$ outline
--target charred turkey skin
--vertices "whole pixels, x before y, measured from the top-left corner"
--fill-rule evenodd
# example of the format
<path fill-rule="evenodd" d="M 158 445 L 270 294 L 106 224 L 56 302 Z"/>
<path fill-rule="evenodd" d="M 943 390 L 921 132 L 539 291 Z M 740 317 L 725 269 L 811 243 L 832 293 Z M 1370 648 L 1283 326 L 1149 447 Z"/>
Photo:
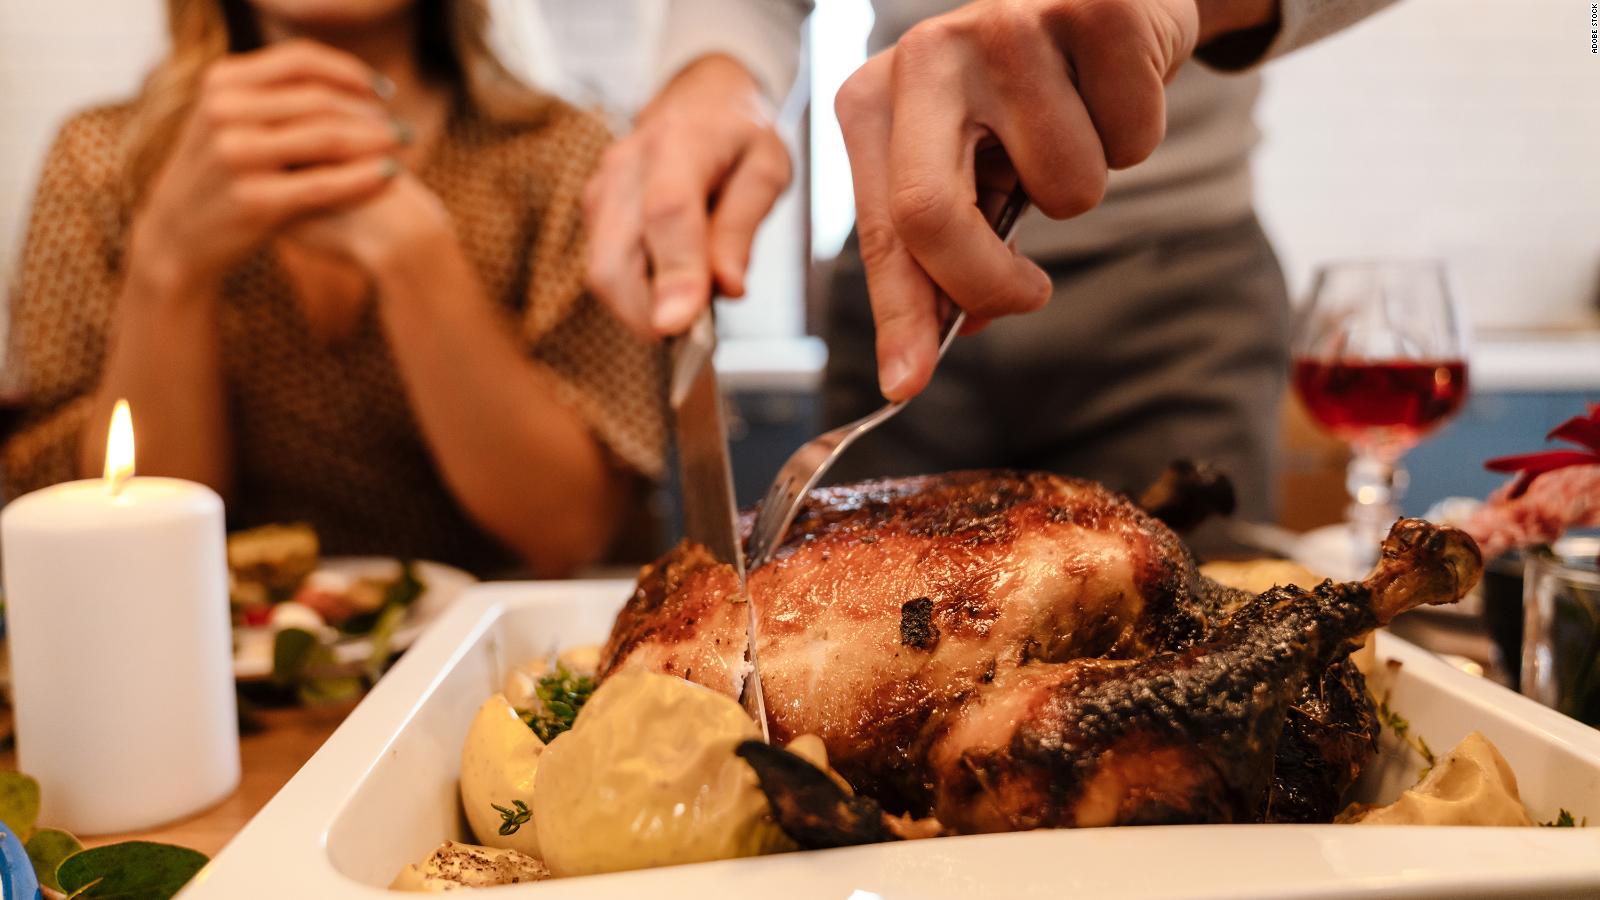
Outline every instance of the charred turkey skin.
<path fill-rule="evenodd" d="M 1091 659 L 1022 668 L 974 695 L 945 722 L 929 753 L 938 786 L 934 812 L 942 823 L 959 832 L 980 832 L 1111 825 L 1258 822 L 1264 819 L 1278 749 L 1288 711 L 1311 677 L 1320 677 L 1334 660 L 1349 652 L 1348 638 L 1378 625 L 1364 591 L 1324 585 L 1312 596 L 1294 588 L 1277 588 L 1239 610 L 1200 645 L 1130 661 Z"/>
<path fill-rule="evenodd" d="M 862 794 L 894 813 L 935 814 L 953 831 L 981 831 L 1112 823 L 1260 821 L 1271 814 L 1276 759 L 1288 748 L 1309 773 L 1285 782 L 1341 790 L 1370 754 L 1359 741 L 1332 739 L 1345 724 L 1362 734 L 1360 694 L 1327 704 L 1299 725 L 1300 743 L 1280 740 L 1312 684 L 1358 691 L 1359 674 L 1341 670 L 1351 639 L 1389 614 L 1365 583 L 1242 600 L 1200 580 L 1188 550 L 1166 526 L 1100 485 L 1047 474 L 964 472 L 817 490 L 775 558 L 748 578 L 756 606 L 769 723 L 776 743 L 807 732 L 823 738 L 833 765 Z M 675 674 L 737 698 L 744 684 L 745 612 L 731 571 L 686 543 L 644 570 L 601 655 L 601 677 L 634 667 Z M 1421 583 L 1397 569 L 1378 587 L 1437 588 L 1451 578 Z"/>
<path fill-rule="evenodd" d="M 1327 823 L 1343 808 L 1343 798 L 1376 755 L 1381 728 L 1365 679 L 1348 656 L 1334 661 L 1319 677 L 1310 677 L 1289 708 L 1272 766 L 1272 778 L 1263 820 L 1272 823 Z M 1258 598 L 1252 594 L 1201 578 L 1198 600 L 1207 620 L 1213 627 Z"/>
<path fill-rule="evenodd" d="M 1381 727 L 1365 679 L 1348 656 L 1331 664 L 1319 677 L 1312 677 L 1289 708 L 1273 762 L 1273 773 L 1262 821 L 1271 823 L 1328 823 L 1344 807 L 1344 797 L 1376 754 Z"/>

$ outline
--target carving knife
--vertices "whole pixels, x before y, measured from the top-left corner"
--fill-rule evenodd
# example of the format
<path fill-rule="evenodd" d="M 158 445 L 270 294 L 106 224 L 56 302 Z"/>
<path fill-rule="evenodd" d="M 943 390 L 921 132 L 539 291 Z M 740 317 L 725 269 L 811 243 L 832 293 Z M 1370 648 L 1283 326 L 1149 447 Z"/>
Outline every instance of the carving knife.
<path fill-rule="evenodd" d="M 705 546 L 714 558 L 733 567 L 737 575 L 740 598 L 746 612 L 748 673 L 744 686 L 742 703 L 760 727 L 763 740 L 770 741 L 757 652 L 757 612 L 748 590 L 743 546 L 738 533 L 738 516 L 731 471 L 726 424 L 713 360 L 716 338 L 713 315 L 708 305 L 685 334 L 671 341 L 669 399 L 673 412 L 683 501 L 683 523 L 686 537 Z"/>

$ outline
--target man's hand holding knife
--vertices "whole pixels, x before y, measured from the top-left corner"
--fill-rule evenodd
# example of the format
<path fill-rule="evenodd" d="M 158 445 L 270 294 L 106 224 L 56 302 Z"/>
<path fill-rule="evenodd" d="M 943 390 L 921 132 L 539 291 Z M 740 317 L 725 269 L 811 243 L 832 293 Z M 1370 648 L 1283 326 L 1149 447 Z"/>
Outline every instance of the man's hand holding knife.
<path fill-rule="evenodd" d="M 1054 218 L 1077 216 L 1100 203 L 1109 172 L 1148 158 L 1165 134 L 1165 84 L 1199 47 L 1221 36 L 1269 31 L 1278 17 L 1277 0 L 976 0 L 913 27 L 897 44 L 872 58 L 847 81 L 834 102 L 851 162 L 858 230 L 874 313 L 880 386 L 887 399 L 907 399 L 925 388 L 936 359 L 941 292 L 977 321 L 1034 310 L 1048 300 L 1051 282 L 1042 270 L 996 238 L 979 208 L 980 194 L 1008 192 L 1019 180 L 1035 205 Z M 684 69 L 639 117 L 638 128 L 610 152 L 587 192 L 590 286 L 617 315 L 643 336 L 683 332 L 715 291 L 740 297 L 754 231 L 790 180 L 789 161 L 756 80 L 729 56 L 711 56 Z"/>

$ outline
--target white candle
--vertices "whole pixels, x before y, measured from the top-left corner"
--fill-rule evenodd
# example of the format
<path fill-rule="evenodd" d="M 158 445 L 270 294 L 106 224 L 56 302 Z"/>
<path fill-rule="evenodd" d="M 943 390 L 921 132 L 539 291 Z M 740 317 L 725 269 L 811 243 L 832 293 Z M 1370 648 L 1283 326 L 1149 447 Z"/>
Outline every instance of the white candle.
<path fill-rule="evenodd" d="M 19 498 L 0 512 L 0 547 L 3 557 L 19 768 L 40 781 L 43 823 L 86 835 L 139 829 L 170 821 L 215 803 L 235 790 L 240 776 L 228 606 L 223 504 L 206 486 L 176 479 L 133 476 L 131 424 L 113 423 L 106 477 L 55 485 Z"/>

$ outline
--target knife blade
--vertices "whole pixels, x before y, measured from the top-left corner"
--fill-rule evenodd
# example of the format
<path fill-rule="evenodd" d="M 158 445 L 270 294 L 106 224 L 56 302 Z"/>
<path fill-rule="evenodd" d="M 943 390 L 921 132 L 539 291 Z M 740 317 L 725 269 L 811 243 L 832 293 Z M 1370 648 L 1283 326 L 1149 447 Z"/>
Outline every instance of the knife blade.
<path fill-rule="evenodd" d="M 749 593 L 743 547 L 738 535 L 738 515 L 733 485 L 722 396 L 717 381 L 714 363 L 716 339 L 713 315 L 708 305 L 685 334 L 673 340 L 670 350 L 671 370 L 668 400 L 673 411 L 683 506 L 683 524 L 686 537 L 705 546 L 714 558 L 733 567 L 737 575 L 739 592 L 746 611 L 748 673 L 741 698 L 746 709 L 758 723 L 764 741 L 771 743 L 757 653 L 757 610 Z"/>

